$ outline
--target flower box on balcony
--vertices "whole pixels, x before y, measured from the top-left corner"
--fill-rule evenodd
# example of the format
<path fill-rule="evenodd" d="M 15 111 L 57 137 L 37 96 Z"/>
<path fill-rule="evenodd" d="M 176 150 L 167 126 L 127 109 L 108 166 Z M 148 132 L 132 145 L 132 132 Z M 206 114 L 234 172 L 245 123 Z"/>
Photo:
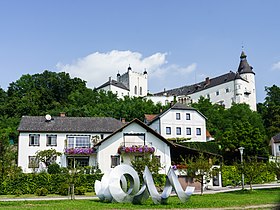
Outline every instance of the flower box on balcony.
<path fill-rule="evenodd" d="M 97 152 L 95 150 L 94 148 L 67 148 L 64 153 L 67 155 L 91 155 Z"/>
<path fill-rule="evenodd" d="M 153 147 L 149 147 L 146 145 L 142 146 L 138 146 L 134 145 L 136 146 L 124 147 L 126 146 L 121 146 L 118 148 L 118 152 L 119 154 L 124 153 L 151 153 L 151 154 L 155 152 L 155 148 Z"/>

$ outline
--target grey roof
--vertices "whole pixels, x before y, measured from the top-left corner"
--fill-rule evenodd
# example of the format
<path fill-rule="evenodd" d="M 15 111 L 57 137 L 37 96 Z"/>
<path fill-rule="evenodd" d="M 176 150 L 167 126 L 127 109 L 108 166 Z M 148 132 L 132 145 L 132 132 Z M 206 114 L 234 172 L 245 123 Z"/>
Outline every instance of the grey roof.
<path fill-rule="evenodd" d="M 123 83 L 122 83 L 115 80 L 110 80 L 100 86 L 96 88 L 97 90 L 110 85 L 110 84 L 117 87 L 122 89 L 130 91 L 129 90 Z"/>
<path fill-rule="evenodd" d="M 76 133 L 74 132 L 81 133 L 111 133 L 123 126 L 123 123 L 111 117 L 54 117 L 49 121 L 46 120 L 44 116 L 23 116 L 17 131 L 22 132 L 59 132 Z"/>
<path fill-rule="evenodd" d="M 163 112 L 162 112 L 159 114 L 157 116 L 147 123 L 149 125 L 150 125 L 155 121 L 165 114 L 166 113 L 170 111 L 171 109 L 178 110 L 192 110 L 197 111 L 200 115 L 206 119 L 207 119 L 203 114 L 196 109 L 194 108 L 181 103 L 176 103 L 173 105 L 168 109 Z"/>
<path fill-rule="evenodd" d="M 237 74 L 231 71 L 228 73 L 214 78 L 210 78 L 208 83 L 205 81 L 191 85 L 177 88 L 165 91 L 154 94 L 156 96 L 160 96 L 165 94 L 170 95 L 177 95 L 175 96 L 182 95 L 189 95 L 209 88 L 214 87 L 221 84 L 235 80 L 237 76 Z M 239 76 L 238 79 L 243 79 L 238 75 Z"/>
<path fill-rule="evenodd" d="M 280 133 L 279 133 L 274 136 L 272 138 L 275 144 L 276 143 L 280 143 Z"/>
<path fill-rule="evenodd" d="M 240 60 L 241 58 L 240 63 L 238 69 L 238 73 L 240 74 L 247 73 L 251 73 L 256 74 L 252 71 L 253 67 L 250 66 L 247 61 L 246 57 L 247 57 L 245 53 L 244 52 L 243 50 L 240 57 Z"/>

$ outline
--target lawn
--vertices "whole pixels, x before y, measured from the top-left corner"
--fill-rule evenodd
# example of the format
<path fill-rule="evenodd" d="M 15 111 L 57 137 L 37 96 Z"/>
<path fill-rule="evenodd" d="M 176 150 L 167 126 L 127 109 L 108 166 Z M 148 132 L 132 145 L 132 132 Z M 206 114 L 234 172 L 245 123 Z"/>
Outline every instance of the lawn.
<path fill-rule="evenodd" d="M 67 200 L 45 201 L 18 201 L 0 202 L 0 208 L 11 210 L 14 209 L 30 209 L 34 210 L 38 209 L 69 210 L 81 209 L 85 210 L 90 209 L 170 209 L 177 208 L 175 209 L 196 208 L 208 208 L 231 207 L 242 207 L 255 205 L 270 204 L 280 204 L 280 188 L 275 189 L 266 189 L 250 191 L 239 191 L 224 193 L 210 194 L 206 194 L 202 196 L 198 195 L 193 195 L 190 200 L 186 204 L 182 204 L 177 197 L 173 197 L 169 198 L 167 205 L 154 205 L 150 199 L 146 203 L 142 205 L 125 204 L 115 203 L 104 203 L 97 201 L 93 199 L 85 200 Z"/>

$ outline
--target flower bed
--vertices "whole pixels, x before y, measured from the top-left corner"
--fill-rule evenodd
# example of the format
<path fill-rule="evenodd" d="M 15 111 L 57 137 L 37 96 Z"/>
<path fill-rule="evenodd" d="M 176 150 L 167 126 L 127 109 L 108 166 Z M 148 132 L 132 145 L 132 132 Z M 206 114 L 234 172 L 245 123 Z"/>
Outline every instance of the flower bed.
<path fill-rule="evenodd" d="M 149 147 L 146 145 L 142 146 L 133 146 L 129 147 L 121 146 L 118 148 L 118 152 L 119 154 L 124 153 L 151 153 L 151 154 L 155 152 L 155 148 L 153 147 Z"/>
<path fill-rule="evenodd" d="M 95 150 L 92 148 L 69 148 L 65 149 L 65 154 L 70 155 L 68 154 L 75 155 L 89 155 L 95 153 Z"/>

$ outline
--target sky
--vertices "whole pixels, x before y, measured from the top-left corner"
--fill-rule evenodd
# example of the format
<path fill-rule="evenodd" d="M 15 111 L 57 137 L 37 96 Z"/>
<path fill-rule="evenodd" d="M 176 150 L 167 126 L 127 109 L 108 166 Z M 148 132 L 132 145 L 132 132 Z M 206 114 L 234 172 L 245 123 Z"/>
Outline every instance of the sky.
<path fill-rule="evenodd" d="M 84 0 L 80 1 L 58 0 L 39 1 L 35 0 L 10 0 L 0 2 L 0 87 L 6 91 L 10 83 L 15 82 L 23 75 L 41 73 L 45 70 L 56 72 L 67 72 L 73 77 L 78 77 L 86 81 L 89 88 L 95 88 L 108 81 L 109 76 L 115 79 L 118 72 L 122 74 L 126 72 L 129 64 L 133 71 L 142 72 L 146 69 L 149 77 L 148 87 L 150 94 L 165 90 L 191 84 L 202 81 L 207 77 L 215 77 L 238 69 L 241 51 L 245 51 L 248 61 L 256 75 L 256 84 L 257 102 L 263 102 L 266 96 L 265 88 L 274 85 L 280 86 L 280 0 L 230 0 L 226 1 L 222 0 L 176 0 L 172 1 L 152 0 Z"/>

